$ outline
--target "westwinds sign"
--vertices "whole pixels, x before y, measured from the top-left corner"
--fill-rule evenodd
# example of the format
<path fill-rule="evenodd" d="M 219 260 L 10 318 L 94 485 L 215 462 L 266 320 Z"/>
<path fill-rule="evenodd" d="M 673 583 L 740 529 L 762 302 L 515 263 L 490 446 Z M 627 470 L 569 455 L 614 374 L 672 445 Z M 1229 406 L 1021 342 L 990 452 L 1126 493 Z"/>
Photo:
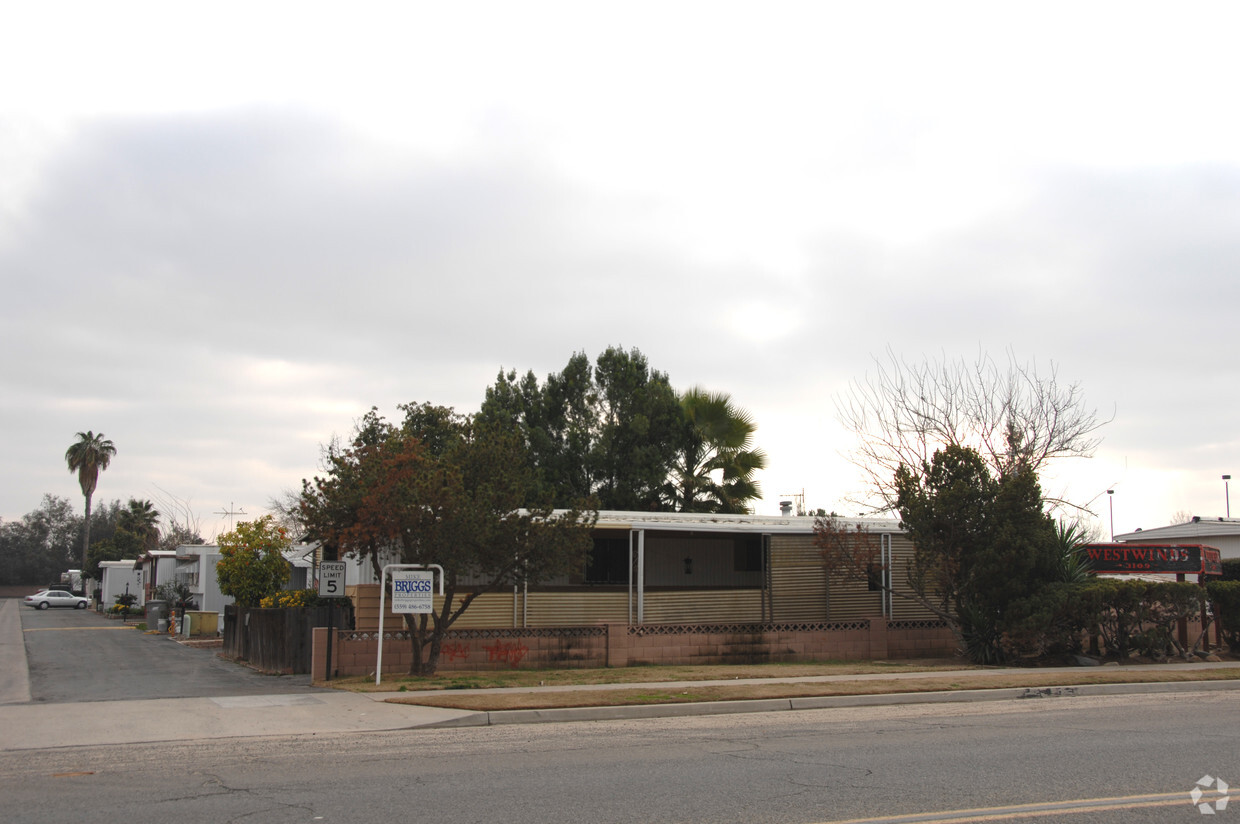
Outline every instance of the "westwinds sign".
<path fill-rule="evenodd" d="M 1103 543 L 1085 545 L 1084 549 L 1089 559 L 1092 571 L 1099 573 L 1153 573 L 1176 574 L 1222 575 L 1221 555 L 1218 549 L 1201 545 L 1175 545 Z"/>

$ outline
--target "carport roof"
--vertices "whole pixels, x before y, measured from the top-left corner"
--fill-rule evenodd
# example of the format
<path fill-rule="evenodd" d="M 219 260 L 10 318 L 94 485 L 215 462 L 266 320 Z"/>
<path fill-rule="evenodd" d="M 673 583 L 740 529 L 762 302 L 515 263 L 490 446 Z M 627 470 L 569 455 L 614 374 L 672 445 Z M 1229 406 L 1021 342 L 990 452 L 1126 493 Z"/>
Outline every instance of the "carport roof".
<path fill-rule="evenodd" d="M 770 516 L 699 513 L 608 511 L 599 511 L 596 529 L 621 529 L 675 531 L 709 531 L 757 533 L 813 534 L 815 518 L 804 516 Z M 840 518 L 840 523 L 849 528 L 859 525 L 873 533 L 902 533 L 898 520 L 887 518 Z"/>

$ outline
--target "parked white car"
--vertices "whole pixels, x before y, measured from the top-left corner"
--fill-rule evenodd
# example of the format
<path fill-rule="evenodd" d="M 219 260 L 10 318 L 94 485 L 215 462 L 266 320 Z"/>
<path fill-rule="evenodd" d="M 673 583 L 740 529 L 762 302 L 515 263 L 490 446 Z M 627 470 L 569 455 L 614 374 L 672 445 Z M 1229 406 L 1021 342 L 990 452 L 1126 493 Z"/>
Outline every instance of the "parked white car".
<path fill-rule="evenodd" d="M 89 601 L 84 597 L 75 595 L 67 591 L 53 590 L 43 590 L 33 595 L 25 596 L 24 603 L 28 606 L 42 610 L 51 607 L 66 607 L 80 609 L 86 609 Z"/>

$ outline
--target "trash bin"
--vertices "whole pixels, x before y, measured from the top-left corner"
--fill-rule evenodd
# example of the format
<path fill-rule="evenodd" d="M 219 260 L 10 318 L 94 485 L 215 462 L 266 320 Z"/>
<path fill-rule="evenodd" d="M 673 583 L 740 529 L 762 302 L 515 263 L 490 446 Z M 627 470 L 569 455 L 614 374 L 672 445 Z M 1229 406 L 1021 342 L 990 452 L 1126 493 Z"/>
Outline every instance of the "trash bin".
<path fill-rule="evenodd" d="M 146 602 L 146 609 L 147 625 L 156 629 L 160 632 L 166 632 L 168 624 L 168 602 L 160 600 L 151 600 Z"/>

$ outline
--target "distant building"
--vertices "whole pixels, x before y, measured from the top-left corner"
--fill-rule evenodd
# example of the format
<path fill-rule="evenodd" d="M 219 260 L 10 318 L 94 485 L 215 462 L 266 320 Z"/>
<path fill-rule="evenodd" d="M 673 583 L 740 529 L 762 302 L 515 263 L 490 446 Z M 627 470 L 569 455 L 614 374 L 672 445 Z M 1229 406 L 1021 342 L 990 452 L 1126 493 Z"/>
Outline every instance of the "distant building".
<path fill-rule="evenodd" d="M 282 589 L 289 590 L 311 589 L 315 587 L 314 571 L 318 544 L 297 544 L 281 553 L 290 567 L 289 580 Z"/>
<path fill-rule="evenodd" d="M 1224 560 L 1240 558 L 1240 518 L 1206 518 L 1195 516 L 1185 523 L 1135 531 L 1114 536 L 1116 542 L 1151 544 L 1200 544 L 1218 548 Z"/>
<path fill-rule="evenodd" d="M 174 581 L 177 565 L 177 552 L 173 550 L 155 550 L 147 553 L 138 560 L 139 569 L 141 569 L 144 588 L 144 596 L 141 603 L 155 598 L 155 590 L 160 586 Z"/>
<path fill-rule="evenodd" d="M 100 584 L 100 603 L 105 610 L 116 604 L 118 597 L 127 593 L 135 596 L 135 604 L 140 606 L 145 603 L 142 582 L 142 572 L 136 560 L 122 560 L 120 561 L 103 561 L 99 563 L 101 577 Z"/>
<path fill-rule="evenodd" d="M 216 575 L 216 565 L 220 558 L 220 550 L 218 545 L 183 545 L 177 548 L 176 579 L 187 585 L 199 611 L 223 613 L 224 606 L 234 603 L 232 596 L 226 596 L 221 593 Z"/>

